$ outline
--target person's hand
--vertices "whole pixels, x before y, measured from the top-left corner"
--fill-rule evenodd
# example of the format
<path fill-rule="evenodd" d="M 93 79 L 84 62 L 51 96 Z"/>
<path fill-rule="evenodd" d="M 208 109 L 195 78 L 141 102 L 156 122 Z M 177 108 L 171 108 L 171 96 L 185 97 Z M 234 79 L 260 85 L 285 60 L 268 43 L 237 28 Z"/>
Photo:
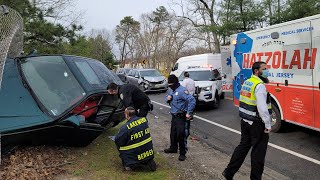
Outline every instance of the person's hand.
<path fill-rule="evenodd" d="M 191 119 L 191 115 L 187 114 L 186 115 L 186 119 L 189 120 Z"/>
<path fill-rule="evenodd" d="M 267 127 L 264 131 L 264 133 L 270 133 L 271 131 L 271 129 L 267 129 Z"/>
<path fill-rule="evenodd" d="M 172 96 L 170 95 L 168 96 L 167 97 L 168 101 L 171 101 L 172 100 Z"/>

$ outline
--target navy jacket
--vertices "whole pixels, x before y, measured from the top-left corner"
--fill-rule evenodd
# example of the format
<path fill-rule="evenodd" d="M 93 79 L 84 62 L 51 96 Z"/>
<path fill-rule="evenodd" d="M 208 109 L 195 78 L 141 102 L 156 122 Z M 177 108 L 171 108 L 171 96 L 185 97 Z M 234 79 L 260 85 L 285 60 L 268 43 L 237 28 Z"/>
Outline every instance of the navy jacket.
<path fill-rule="evenodd" d="M 120 158 L 122 159 L 123 165 L 127 167 L 131 165 L 140 163 L 154 158 L 154 154 L 152 141 L 151 136 L 149 131 L 148 122 L 145 117 L 133 117 L 125 124 L 121 127 L 119 132 L 115 138 L 115 142 L 120 153 Z"/>
<path fill-rule="evenodd" d="M 140 109 L 141 106 L 147 106 L 149 101 L 150 101 L 149 97 L 141 90 L 136 86 L 131 84 L 126 84 L 119 86 L 119 94 L 121 101 L 122 99 L 123 104 L 125 107 L 129 107 L 130 106 L 135 108 L 136 109 Z"/>
<path fill-rule="evenodd" d="M 187 112 L 188 114 L 192 113 L 195 107 L 196 103 L 196 101 L 194 97 L 190 94 L 186 88 L 180 85 L 174 92 L 172 89 L 168 89 L 168 93 L 166 97 L 166 101 L 167 101 L 167 97 L 170 95 L 172 96 L 172 100 L 170 103 L 171 108 L 170 111 L 171 114 L 175 114 L 183 112 Z"/>

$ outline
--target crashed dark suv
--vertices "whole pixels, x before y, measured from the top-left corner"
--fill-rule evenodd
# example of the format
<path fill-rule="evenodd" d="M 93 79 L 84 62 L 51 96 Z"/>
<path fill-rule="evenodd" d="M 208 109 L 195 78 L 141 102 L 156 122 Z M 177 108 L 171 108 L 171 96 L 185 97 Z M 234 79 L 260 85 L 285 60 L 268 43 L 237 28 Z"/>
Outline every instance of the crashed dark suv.
<path fill-rule="evenodd" d="M 81 57 L 62 55 L 52 55 L 48 56 L 44 56 L 24 57 L 6 60 L 3 72 L 2 82 L 0 92 L 0 128 L 2 147 L 9 145 L 15 145 L 23 143 L 41 143 L 45 142 L 81 146 L 87 145 L 103 132 L 104 130 L 116 125 L 124 119 L 123 110 L 123 106 L 118 97 L 107 93 L 106 88 L 109 83 L 114 82 L 118 84 L 122 84 L 121 80 L 103 64 L 97 60 Z"/>

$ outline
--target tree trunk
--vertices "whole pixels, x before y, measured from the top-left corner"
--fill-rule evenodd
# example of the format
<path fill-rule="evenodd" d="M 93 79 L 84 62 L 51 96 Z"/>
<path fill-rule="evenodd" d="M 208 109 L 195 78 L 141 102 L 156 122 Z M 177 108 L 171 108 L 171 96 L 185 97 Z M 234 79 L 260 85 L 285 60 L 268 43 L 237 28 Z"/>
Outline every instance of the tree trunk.
<path fill-rule="evenodd" d="M 280 7 L 281 9 L 280 4 L 280 0 L 278 0 L 278 23 L 282 22 L 281 21 L 281 19 L 280 10 L 281 10 Z"/>
<path fill-rule="evenodd" d="M 239 4 L 240 2 L 239 6 L 240 4 L 240 11 L 241 17 L 243 24 L 243 31 L 247 31 L 247 27 L 246 22 L 244 15 L 243 8 L 243 0 L 240 0 Z"/>
<path fill-rule="evenodd" d="M 273 0 L 267 0 L 267 2 L 269 10 L 269 24 L 272 25 L 273 23 L 272 7 L 272 3 L 270 2 Z"/>

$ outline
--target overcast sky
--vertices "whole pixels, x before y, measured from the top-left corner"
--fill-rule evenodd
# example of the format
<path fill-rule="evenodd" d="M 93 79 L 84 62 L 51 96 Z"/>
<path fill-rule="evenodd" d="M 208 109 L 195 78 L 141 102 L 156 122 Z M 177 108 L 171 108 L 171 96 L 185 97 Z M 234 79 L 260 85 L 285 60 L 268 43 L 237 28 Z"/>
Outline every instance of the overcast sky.
<path fill-rule="evenodd" d="M 111 31 L 119 24 L 121 19 L 126 16 L 132 16 L 134 19 L 139 20 L 141 14 L 151 12 L 160 6 L 165 6 L 169 11 L 169 5 L 173 1 L 169 0 L 75 0 L 77 3 L 77 9 L 85 12 L 83 16 L 82 24 L 83 24 L 86 32 L 92 29 L 101 29 L 105 28 Z"/>

